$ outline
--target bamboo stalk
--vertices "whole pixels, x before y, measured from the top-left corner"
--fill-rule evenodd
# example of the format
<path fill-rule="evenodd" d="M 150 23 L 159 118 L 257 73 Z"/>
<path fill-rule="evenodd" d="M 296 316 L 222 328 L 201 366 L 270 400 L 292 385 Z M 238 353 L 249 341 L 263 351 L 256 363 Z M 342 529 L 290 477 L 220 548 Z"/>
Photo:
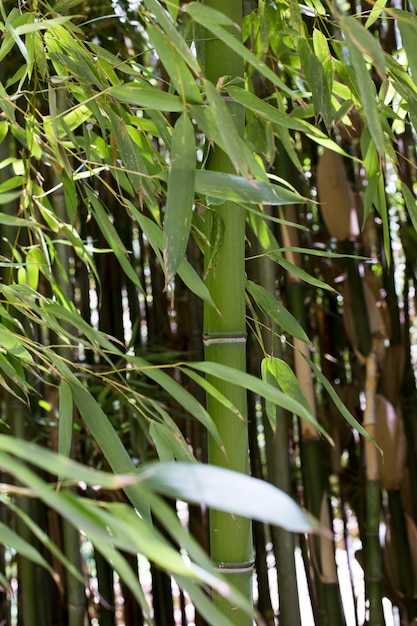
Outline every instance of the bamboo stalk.
<path fill-rule="evenodd" d="M 316 571 L 315 582 L 317 601 L 315 613 L 319 618 L 319 622 L 343 626 L 345 622 L 335 564 L 334 541 L 324 538 L 311 538 L 310 543 Z M 302 419 L 300 423 L 301 437 L 301 453 L 303 473 L 303 481 L 306 498 L 305 506 L 317 517 L 322 518 L 323 497 L 327 507 L 328 479 L 325 465 L 326 451 L 316 429 Z M 310 356 L 310 347 L 294 337 L 294 365 L 296 375 L 315 416 L 317 415 L 316 400 L 313 380 L 310 368 L 302 355 Z M 304 328 L 308 329 L 308 319 L 305 304 L 305 285 L 294 274 L 287 274 L 287 290 L 290 308 L 292 313 Z M 300 247 L 298 231 L 283 225 L 281 229 L 284 247 Z M 290 252 L 285 255 L 293 264 L 302 267 L 301 255 Z M 297 219 L 294 206 L 288 206 L 285 217 L 295 223 Z"/>
<path fill-rule="evenodd" d="M 219 311 L 205 305 L 204 317 L 205 359 L 245 371 L 246 367 L 245 284 L 244 254 L 245 234 L 245 214 L 242 208 L 231 202 L 226 202 L 215 209 L 224 225 L 224 240 L 216 267 L 207 274 L 207 285 Z M 231 583 L 251 600 L 253 560 L 251 522 L 213 509 L 210 513 L 210 545 L 211 557 Z M 208 443 L 208 463 L 249 474 L 246 390 L 216 378 L 209 381 L 235 405 L 245 419 L 240 420 L 211 397 L 207 397 L 207 408 L 219 431 L 223 445 L 221 448 L 210 436 Z M 243 77 L 243 60 L 221 42 L 209 36 L 205 46 L 205 74 L 215 86 L 221 76 Z M 254 618 L 231 606 L 227 600 L 215 593 L 214 602 L 236 626 L 252 626 Z M 207 5 L 224 13 L 238 26 L 242 25 L 242 0 L 231 0 L 226 3 L 221 0 L 208 0 Z M 210 170 L 234 173 L 234 169 L 227 156 L 217 148 L 211 154 L 207 166 Z M 244 110 L 238 105 L 226 101 L 239 133 L 243 137 L 244 127 Z M 209 236 L 211 219 L 207 219 Z"/>
<path fill-rule="evenodd" d="M 369 603 L 369 615 L 368 622 L 369 626 L 379 626 L 384 623 L 381 582 L 382 578 L 382 561 L 381 548 L 379 540 L 379 531 L 381 512 L 381 499 L 378 460 L 379 452 L 373 443 L 366 439 L 364 442 L 366 462 L 366 503 L 367 507 L 366 516 L 366 545 L 365 556 L 366 560 L 365 577 L 366 596 Z M 380 339 L 373 337 L 371 350 L 366 359 L 366 370 L 365 393 L 366 405 L 364 415 L 364 427 L 370 436 L 374 438 L 375 428 L 375 400 L 378 371 L 377 356 Z"/>

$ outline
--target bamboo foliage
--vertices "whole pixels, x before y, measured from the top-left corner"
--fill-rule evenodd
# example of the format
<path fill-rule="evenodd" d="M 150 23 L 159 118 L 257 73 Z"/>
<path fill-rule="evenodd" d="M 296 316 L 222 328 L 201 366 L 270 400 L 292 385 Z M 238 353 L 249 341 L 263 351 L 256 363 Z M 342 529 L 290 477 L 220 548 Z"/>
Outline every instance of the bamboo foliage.
<path fill-rule="evenodd" d="M 0 451 L 3 539 L 1 583 L 5 590 L 18 580 L 19 622 L 47 622 L 46 611 L 60 624 L 90 623 L 100 611 L 100 623 L 115 623 L 117 600 L 123 595 L 125 623 L 175 623 L 174 610 L 186 625 L 191 605 L 199 612 L 196 621 L 219 625 L 253 623 L 251 516 L 263 524 L 257 532 L 258 595 L 270 624 L 278 615 L 281 624 L 301 623 L 296 592 L 286 596 L 285 562 L 294 584 L 294 545 L 301 546 L 315 623 L 347 622 L 340 603 L 335 552 L 352 543 L 350 519 L 363 546 L 368 623 L 383 624 L 382 597 L 386 593 L 406 624 L 416 619 L 414 534 L 417 510 L 414 475 L 416 468 L 414 350 L 415 232 L 417 225 L 414 194 L 416 79 L 413 49 L 416 27 L 414 11 L 378 4 L 350 9 L 258 1 L 164 3 L 154 0 L 139 3 L 71 0 L 14 3 L 7 0 L 0 5 L 0 225 L 2 234 L 0 325 Z M 317 522 L 277 488 L 249 478 L 248 417 L 259 475 L 278 485 L 277 468 L 286 476 L 280 486 L 322 520 L 323 537 L 305 541 L 304 533 L 318 531 Z M 205 507 L 211 508 L 211 561 L 205 552 Z M 279 604 L 269 579 L 271 561 L 277 568 Z M 384 568 L 379 535 L 381 521 L 387 524 Z M 51 604 L 35 590 L 41 579 L 50 590 Z M 245 277 L 256 256 L 263 270 Z M 344 526 L 336 544 L 328 531 Z M 355 389 L 355 400 L 342 402 L 347 389 Z M 339 433 L 338 446 L 330 453 L 332 433 Z M 187 532 L 198 527 L 200 543 Z M 178 500 L 178 512 L 164 498 Z"/>

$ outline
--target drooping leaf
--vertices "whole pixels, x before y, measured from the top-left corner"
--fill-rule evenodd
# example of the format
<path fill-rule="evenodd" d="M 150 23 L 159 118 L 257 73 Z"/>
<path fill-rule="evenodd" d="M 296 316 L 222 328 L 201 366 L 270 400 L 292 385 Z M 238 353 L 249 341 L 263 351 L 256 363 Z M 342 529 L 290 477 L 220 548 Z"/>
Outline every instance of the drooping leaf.
<path fill-rule="evenodd" d="M 261 370 L 263 374 L 263 379 L 267 381 L 266 372 L 270 373 L 277 382 L 283 392 L 287 394 L 301 404 L 305 406 L 306 410 L 313 412 L 312 411 L 311 407 L 294 372 L 288 364 L 284 360 L 270 356 L 266 356 L 261 363 Z"/>
<path fill-rule="evenodd" d="M 273 403 L 305 419 L 312 424 L 326 437 L 328 436 L 325 430 L 317 421 L 312 414 L 306 407 L 277 389 L 252 375 L 216 362 L 204 361 L 206 362 L 191 362 L 187 364 L 187 368 L 196 369 L 216 378 L 228 381 L 234 384 L 245 388 L 263 397 Z"/>
<path fill-rule="evenodd" d="M 303 328 L 283 304 L 261 285 L 256 284 L 252 281 L 247 281 L 247 289 L 257 306 L 261 308 L 265 313 L 269 317 L 285 332 L 295 337 L 308 344 L 310 341 Z"/>
<path fill-rule="evenodd" d="M 168 187 L 164 226 L 164 259 L 167 284 L 174 277 L 184 257 L 188 242 L 191 225 L 194 197 L 195 165 L 196 165 L 194 129 L 188 114 L 183 113 L 176 122 L 174 129 L 171 146 L 170 165 L 168 179 Z"/>
<path fill-rule="evenodd" d="M 62 380 L 59 387 L 59 410 L 58 433 L 58 452 L 65 456 L 69 456 L 70 454 L 72 444 L 73 424 L 73 402 L 71 388 L 69 384 L 64 380 Z"/>
<path fill-rule="evenodd" d="M 161 61 L 165 67 L 170 80 L 184 103 L 202 104 L 202 97 L 194 77 L 170 39 L 156 26 L 149 24 L 147 29 L 147 33 L 152 43 L 155 47 Z"/>
<path fill-rule="evenodd" d="M 304 354 L 302 354 L 303 358 L 308 362 L 317 379 L 327 392 L 342 416 L 358 433 L 372 442 L 378 447 L 376 443 L 363 427 L 354 417 L 341 400 L 332 384 L 315 364 L 315 363 Z"/>
<path fill-rule="evenodd" d="M 279 77 L 275 72 L 271 70 L 265 62 L 257 57 L 253 52 L 239 41 L 224 24 L 224 14 L 221 12 L 197 2 L 191 2 L 185 7 L 186 12 L 190 14 L 193 19 L 213 33 L 216 37 L 228 45 L 231 49 L 248 62 L 263 76 L 269 80 L 285 93 L 294 96 L 295 92 L 290 89 Z"/>
<path fill-rule="evenodd" d="M 199 504 L 203 503 L 215 509 L 253 518 L 268 523 L 278 525 L 295 532 L 313 532 L 319 530 L 319 524 L 311 515 L 301 509 L 288 495 L 274 487 L 270 483 L 232 471 L 209 465 L 192 465 L 181 463 L 170 463 L 149 465 L 140 475 L 142 484 L 147 488 L 169 497 L 176 497 L 191 502 Z"/>
<path fill-rule="evenodd" d="M 154 109 L 158 111 L 175 112 L 182 112 L 184 109 L 184 105 L 179 96 L 175 95 L 147 85 L 145 86 L 135 83 L 124 83 L 126 84 L 113 86 L 108 89 L 108 93 L 120 102 L 124 102 L 144 108 Z"/>
<path fill-rule="evenodd" d="M 196 170 L 195 185 L 197 192 L 207 196 L 240 203 L 282 205 L 292 203 L 301 203 L 306 202 L 306 199 L 294 192 L 286 188 L 271 184 L 270 185 L 260 180 L 249 180 L 235 175 L 205 170 Z"/>
<path fill-rule="evenodd" d="M 358 34 L 356 30 L 352 25 L 352 20 L 356 23 L 355 18 L 342 18 L 342 24 L 346 37 L 346 41 L 349 51 L 350 57 L 358 87 L 358 91 L 368 127 L 376 147 L 381 158 L 385 156 L 384 143 L 384 136 L 379 112 L 377 104 L 377 97 L 375 85 L 371 80 L 364 56 L 360 47 L 358 47 Z M 372 36 L 365 31 L 369 37 Z M 367 42 L 370 42 L 367 36 Z"/>

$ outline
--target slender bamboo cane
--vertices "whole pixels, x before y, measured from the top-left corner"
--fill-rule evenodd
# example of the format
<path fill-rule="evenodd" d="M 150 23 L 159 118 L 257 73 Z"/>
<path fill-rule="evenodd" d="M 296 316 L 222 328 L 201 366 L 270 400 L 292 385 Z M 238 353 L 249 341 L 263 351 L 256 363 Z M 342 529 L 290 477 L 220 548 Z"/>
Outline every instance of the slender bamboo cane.
<path fill-rule="evenodd" d="M 83 584 L 67 572 L 66 583 L 66 593 L 68 616 L 68 626 L 83 626 L 86 610 L 86 603 L 85 590 Z M 65 519 L 62 522 L 63 545 L 65 553 L 70 560 L 78 570 L 81 570 L 81 565 L 82 559 L 80 551 L 80 538 L 78 530 Z M 65 274 L 57 272 L 57 282 L 62 292 L 67 295 L 68 299 L 72 301 L 72 294 L 69 281 L 70 271 L 69 247 L 56 242 L 56 247 L 57 255 Z M 62 187 L 58 187 L 54 195 L 54 205 L 57 216 L 65 222 L 68 218 L 64 193 Z M 64 97 L 61 92 L 58 98 L 58 109 L 65 110 Z M 58 347 L 56 351 L 66 357 L 67 355 L 66 351 Z M 73 458 L 75 457 L 74 448 L 72 444 L 70 453 Z M 55 177 L 54 184 L 58 184 L 59 180 Z"/>
<path fill-rule="evenodd" d="M 382 576 L 382 561 L 381 548 L 379 540 L 379 531 L 381 511 L 381 498 L 378 465 L 378 449 L 369 441 L 365 439 L 366 470 L 367 474 L 366 495 L 367 510 L 366 517 L 367 526 L 366 535 L 366 558 L 365 577 L 366 595 L 369 602 L 369 617 L 368 622 L 369 626 L 379 626 L 384 623 L 381 582 Z M 373 338 L 372 343 L 372 348 L 366 359 L 366 373 L 365 392 L 366 406 L 364 416 L 364 425 L 369 435 L 374 436 L 375 422 L 375 396 L 378 372 L 377 353 L 380 339 Z"/>
<path fill-rule="evenodd" d="M 206 306 L 204 312 L 205 359 L 245 371 L 246 367 L 245 288 L 244 253 L 245 233 L 245 215 L 242 208 L 231 202 L 227 202 L 215 208 L 224 224 L 224 240 L 216 268 L 208 273 L 207 284 L 219 310 Z M 213 510 L 210 514 L 210 535 L 211 557 L 233 585 L 239 589 L 246 597 L 251 598 L 251 588 L 253 564 L 251 524 L 248 520 Z M 223 444 L 223 448 L 210 438 L 208 444 L 209 463 L 225 467 L 244 473 L 249 473 L 246 391 L 219 379 L 211 379 L 212 383 L 239 409 L 244 418 L 240 420 L 211 397 L 207 397 L 207 407 L 219 431 Z M 205 47 L 205 73 L 215 86 L 221 76 L 243 77 L 243 60 L 218 40 L 208 37 Z M 221 0 L 208 0 L 207 5 L 224 13 L 238 26 L 242 24 L 242 0 L 231 0 L 226 3 Z M 253 618 L 232 607 L 226 600 L 215 594 L 214 603 L 228 615 L 231 623 L 240 626 L 252 626 Z M 208 169 L 224 172 L 235 172 L 226 154 L 217 149 L 209 156 Z M 244 112 L 240 106 L 227 102 L 239 133 L 243 136 L 244 126 Z"/>
<path fill-rule="evenodd" d="M 271 535 L 277 570 L 279 605 L 279 620 L 280 626 L 301 626 L 301 619 L 295 561 L 295 541 L 293 533 L 278 527 L 271 527 Z M 264 414 L 263 424 L 265 441 L 268 480 L 287 494 L 292 495 L 289 450 L 290 414 L 278 406 L 276 412 L 276 429 L 273 433 L 268 417 Z M 259 257 L 256 262 L 253 279 L 275 296 L 276 292 L 276 269 L 273 262 L 266 256 L 262 255 L 263 250 L 256 238 L 250 246 Z M 279 358 L 283 358 L 280 340 L 273 335 L 280 330 L 265 328 L 261 331 L 265 352 Z M 279 245 L 271 242 L 272 248 Z M 272 384 L 277 383 L 271 379 Z M 253 267 L 252 262 L 249 269 Z"/>
<path fill-rule="evenodd" d="M 345 623 L 337 575 L 333 542 L 326 538 L 313 538 L 311 543 L 318 570 L 315 580 L 318 605 L 315 609 L 316 616 L 321 615 L 318 622 L 324 624 L 329 623 L 343 626 Z M 306 505 L 315 516 L 322 518 L 323 506 L 327 505 L 328 481 L 325 465 L 326 452 L 323 448 L 323 443 L 314 427 L 302 421 L 300 425 L 301 431 L 301 450 L 303 470 L 303 480 L 306 497 Z M 314 413 L 316 413 L 316 401 L 314 387 L 310 369 L 302 355 L 309 356 L 309 346 L 294 338 L 295 354 L 295 370 L 297 377 Z M 290 309 L 293 314 L 305 329 L 307 328 L 307 317 L 305 303 L 305 286 L 295 275 L 289 274 L 287 278 L 287 287 Z M 299 247 L 298 234 L 296 230 L 283 226 L 281 230 L 285 246 Z M 301 260 L 300 255 L 289 252 L 288 256 L 294 265 L 301 266 Z M 296 217 L 294 207 L 289 205 L 286 217 L 295 223 Z"/>

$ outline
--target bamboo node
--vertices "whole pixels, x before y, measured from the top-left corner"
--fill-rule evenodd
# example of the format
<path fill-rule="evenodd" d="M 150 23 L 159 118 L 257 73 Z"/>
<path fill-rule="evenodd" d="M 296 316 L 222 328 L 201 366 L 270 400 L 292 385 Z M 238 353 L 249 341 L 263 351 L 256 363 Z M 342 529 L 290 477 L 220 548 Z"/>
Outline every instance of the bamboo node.
<path fill-rule="evenodd" d="M 247 339 L 247 333 L 215 333 L 211 334 L 209 333 L 203 333 L 203 342 L 205 346 L 216 344 L 241 343 L 246 343 Z"/>
<path fill-rule="evenodd" d="M 220 571 L 225 574 L 240 574 L 238 573 L 247 574 L 248 572 L 252 572 L 255 564 L 254 560 L 250 561 L 241 563 L 229 563 L 219 562 L 215 564 L 216 569 Z"/>

